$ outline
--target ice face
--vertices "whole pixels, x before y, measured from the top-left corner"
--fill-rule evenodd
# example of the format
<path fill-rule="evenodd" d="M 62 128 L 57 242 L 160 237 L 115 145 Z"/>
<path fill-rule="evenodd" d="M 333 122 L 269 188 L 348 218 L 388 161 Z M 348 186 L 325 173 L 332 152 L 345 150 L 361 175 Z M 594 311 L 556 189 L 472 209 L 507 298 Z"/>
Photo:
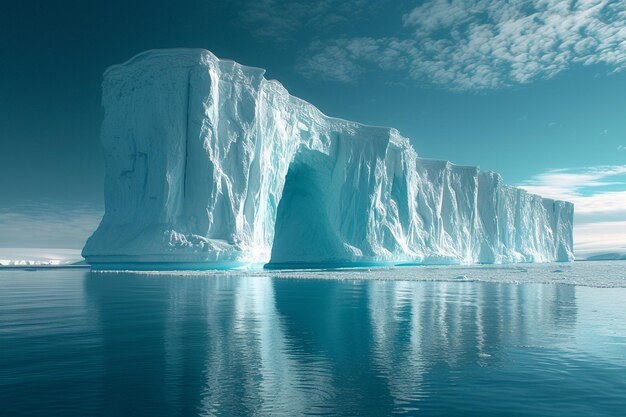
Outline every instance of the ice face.
<path fill-rule="evenodd" d="M 499 174 L 418 157 L 408 140 L 393 129 L 368 126 L 325 116 L 311 104 L 290 95 L 278 82 L 264 79 L 262 70 L 219 59 L 206 50 L 163 50 L 146 52 L 105 72 L 103 86 L 104 119 L 101 133 L 105 156 L 105 216 L 82 253 L 93 264 L 173 262 L 223 266 L 269 262 L 275 266 L 376 263 L 484 263 L 563 261 L 572 260 L 573 206 L 567 202 L 547 200 L 503 184 Z"/>

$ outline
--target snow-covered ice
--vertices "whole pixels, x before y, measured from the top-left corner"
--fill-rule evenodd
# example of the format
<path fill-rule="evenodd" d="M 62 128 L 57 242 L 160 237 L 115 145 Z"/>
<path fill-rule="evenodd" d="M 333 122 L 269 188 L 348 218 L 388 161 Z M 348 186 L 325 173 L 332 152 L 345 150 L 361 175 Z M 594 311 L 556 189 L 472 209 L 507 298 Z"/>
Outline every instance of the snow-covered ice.
<path fill-rule="evenodd" d="M 5 267 L 22 266 L 26 267 L 31 266 L 60 266 L 74 264 L 84 261 L 81 255 L 79 249 L 37 248 L 6 248 L 0 247 L 0 267 Z"/>
<path fill-rule="evenodd" d="M 253 277 L 285 279 L 365 281 L 425 281 L 467 283 L 534 284 L 559 284 L 603 288 L 626 288 L 626 271 L 623 261 L 617 260 L 601 261 L 579 261 L 567 263 L 535 263 L 451 265 L 415 265 L 398 267 L 391 266 L 313 269 L 296 269 L 268 270 L 259 268 L 253 269 L 234 269 L 218 271 L 213 270 L 209 271 L 187 270 L 169 271 L 109 270 L 97 270 L 98 274 L 124 276 L 129 273 L 147 277 L 155 276 L 192 277 L 203 278 L 221 276 L 237 278 Z"/>
<path fill-rule="evenodd" d="M 105 213 L 101 223 L 82 251 L 90 264 L 149 262 L 206 263 L 217 266 L 269 262 L 273 266 L 348 265 L 375 263 L 414 263 L 443 264 L 572 261 L 573 204 L 550 200 L 504 184 L 498 174 L 448 162 L 420 158 L 408 140 L 394 129 L 368 126 L 326 116 L 311 104 L 290 95 L 279 82 L 263 78 L 264 70 L 217 58 L 207 50 L 150 50 L 105 71 L 103 86 L 104 118 L 101 135 L 106 158 Z"/>

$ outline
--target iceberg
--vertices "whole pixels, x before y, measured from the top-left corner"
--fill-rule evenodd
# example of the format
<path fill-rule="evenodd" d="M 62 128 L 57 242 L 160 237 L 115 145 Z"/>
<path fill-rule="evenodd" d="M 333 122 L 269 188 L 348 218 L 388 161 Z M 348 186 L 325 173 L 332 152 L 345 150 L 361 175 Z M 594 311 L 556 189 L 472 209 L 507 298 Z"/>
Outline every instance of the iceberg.
<path fill-rule="evenodd" d="M 278 81 L 265 79 L 263 70 L 220 59 L 207 50 L 177 49 L 145 51 L 123 64 L 110 67 L 104 74 L 102 99 L 104 114 L 101 137 L 105 158 L 105 215 L 81 253 L 91 265 L 113 267 L 168 265 L 177 268 L 224 268 L 267 263 L 269 267 L 313 267 L 323 265 L 409 264 L 452 264 L 573 261 L 572 240 L 573 204 L 547 199 L 504 184 L 500 174 L 419 157 L 409 140 L 392 128 L 374 127 L 326 116 L 310 103 L 290 95 Z"/>

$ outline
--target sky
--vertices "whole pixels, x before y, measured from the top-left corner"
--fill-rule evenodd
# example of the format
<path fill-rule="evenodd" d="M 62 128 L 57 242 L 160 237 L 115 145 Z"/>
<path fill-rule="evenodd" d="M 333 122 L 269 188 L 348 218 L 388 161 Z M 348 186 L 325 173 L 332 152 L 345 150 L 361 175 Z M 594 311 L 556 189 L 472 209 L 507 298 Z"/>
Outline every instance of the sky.
<path fill-rule="evenodd" d="M 105 69 L 147 49 L 181 47 L 209 49 L 219 57 L 267 69 L 266 77 L 279 80 L 292 94 L 311 102 L 328 115 L 370 124 L 395 127 L 411 140 L 419 155 L 501 172 L 506 182 L 546 196 L 569 200 L 576 204 L 575 250 L 582 253 L 626 247 L 626 2 L 593 0 L 567 1 L 541 0 L 520 1 L 446 0 L 407 1 L 389 0 L 259 0 L 101 1 L 36 1 L 4 2 L 0 19 L 0 247 L 45 247 L 80 248 L 102 215 L 104 166 L 99 142 L 101 79 Z"/>

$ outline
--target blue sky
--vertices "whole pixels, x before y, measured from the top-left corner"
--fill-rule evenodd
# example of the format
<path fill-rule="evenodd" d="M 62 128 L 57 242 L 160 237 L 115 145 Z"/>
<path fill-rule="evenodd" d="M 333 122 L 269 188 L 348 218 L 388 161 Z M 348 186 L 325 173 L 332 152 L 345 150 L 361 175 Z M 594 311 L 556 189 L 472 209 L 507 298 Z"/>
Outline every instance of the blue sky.
<path fill-rule="evenodd" d="M 99 104 L 101 75 L 105 68 L 149 48 L 204 47 L 219 56 L 267 69 L 266 77 L 278 79 L 294 94 L 314 104 L 330 115 L 370 124 L 396 127 L 411 139 L 420 156 L 450 160 L 500 172 L 508 182 L 548 196 L 570 200 L 576 204 L 576 244 L 579 251 L 626 247 L 626 5 L 625 1 L 449 1 L 283 0 L 229 1 L 187 0 L 176 2 L 110 0 L 41 2 L 27 0 L 3 6 L 0 22 L 2 57 L 0 76 L 0 246 L 35 246 L 80 247 L 102 212 L 103 165 L 98 139 L 102 111 Z M 63 233 L 64 224 L 74 224 Z"/>

